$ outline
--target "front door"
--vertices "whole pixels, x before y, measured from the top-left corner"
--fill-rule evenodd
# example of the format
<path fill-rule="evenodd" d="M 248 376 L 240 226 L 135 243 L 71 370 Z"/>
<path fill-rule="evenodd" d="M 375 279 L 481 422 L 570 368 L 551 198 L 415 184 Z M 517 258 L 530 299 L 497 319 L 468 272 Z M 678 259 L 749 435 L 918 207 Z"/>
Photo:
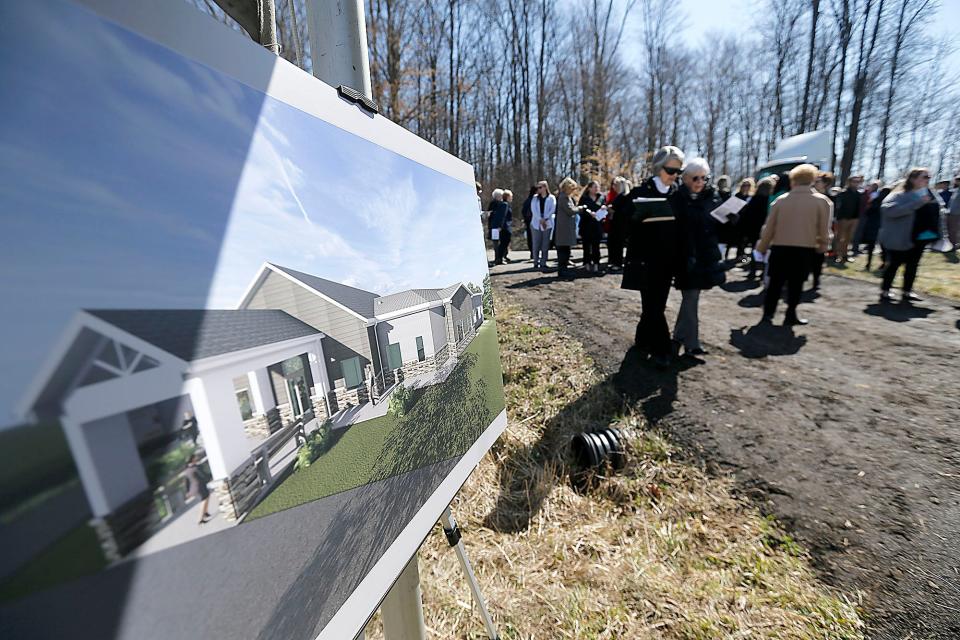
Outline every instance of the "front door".
<path fill-rule="evenodd" d="M 312 408 L 309 395 L 309 385 L 303 356 L 298 356 L 284 361 L 282 365 L 283 376 L 285 380 L 292 413 L 294 417 L 299 417 Z"/>

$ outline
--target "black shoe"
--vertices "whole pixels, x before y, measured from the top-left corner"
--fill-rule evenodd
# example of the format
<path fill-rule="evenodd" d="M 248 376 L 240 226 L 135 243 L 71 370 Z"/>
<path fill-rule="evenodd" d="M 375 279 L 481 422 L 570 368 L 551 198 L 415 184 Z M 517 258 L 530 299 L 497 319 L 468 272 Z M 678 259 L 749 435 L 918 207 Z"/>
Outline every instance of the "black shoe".
<path fill-rule="evenodd" d="M 510 264 L 514 261 L 506 257 L 502 259 L 505 263 Z"/>
<path fill-rule="evenodd" d="M 708 351 L 700 347 L 691 350 L 684 351 L 687 355 L 696 356 L 703 356 L 708 355 Z"/>
<path fill-rule="evenodd" d="M 890 302 L 895 300 L 895 296 L 888 290 L 883 290 L 880 295 L 880 302 L 883 303 Z"/>
<path fill-rule="evenodd" d="M 794 315 L 786 318 L 784 322 L 784 326 L 804 326 L 809 324 L 809 321 L 806 319 L 800 318 Z"/>

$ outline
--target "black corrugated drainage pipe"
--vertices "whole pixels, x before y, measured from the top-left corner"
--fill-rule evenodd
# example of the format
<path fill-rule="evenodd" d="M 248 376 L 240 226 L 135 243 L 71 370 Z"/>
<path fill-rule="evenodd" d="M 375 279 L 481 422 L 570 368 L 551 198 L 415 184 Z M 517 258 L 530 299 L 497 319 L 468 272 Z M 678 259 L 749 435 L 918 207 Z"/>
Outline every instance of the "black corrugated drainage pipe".
<path fill-rule="evenodd" d="M 625 440 L 619 429 L 611 428 L 600 431 L 579 433 L 572 438 L 571 446 L 574 462 L 574 467 L 571 474 L 571 481 L 576 489 L 586 489 L 598 475 L 608 467 L 615 471 L 623 468 L 625 464 Z"/>

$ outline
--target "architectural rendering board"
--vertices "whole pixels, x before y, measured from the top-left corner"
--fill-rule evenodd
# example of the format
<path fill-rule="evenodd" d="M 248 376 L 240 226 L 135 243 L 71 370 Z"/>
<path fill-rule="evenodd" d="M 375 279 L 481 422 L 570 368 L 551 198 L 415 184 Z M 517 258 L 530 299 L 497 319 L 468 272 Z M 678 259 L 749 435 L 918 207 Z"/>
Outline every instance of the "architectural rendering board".
<path fill-rule="evenodd" d="M 166 0 L 3 3 L 0 18 L 20 27 L 0 44 L 0 142 L 2 346 L 0 359 L 0 637 L 351 639 L 361 628 L 478 461 L 505 426 L 502 377 L 472 168 L 386 120 L 339 98 L 334 90 L 185 4 Z"/>

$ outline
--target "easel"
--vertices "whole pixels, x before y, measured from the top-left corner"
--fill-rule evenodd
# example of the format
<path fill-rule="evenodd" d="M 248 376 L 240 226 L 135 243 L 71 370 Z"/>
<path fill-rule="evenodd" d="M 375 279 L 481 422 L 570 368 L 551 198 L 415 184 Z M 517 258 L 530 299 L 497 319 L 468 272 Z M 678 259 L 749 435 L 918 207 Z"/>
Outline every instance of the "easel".
<path fill-rule="evenodd" d="M 386 640 L 424 640 L 426 636 L 418 569 L 418 556 L 414 556 L 407 565 L 381 605 L 380 609 Z M 490 615 L 462 541 L 460 529 L 453 518 L 448 506 L 442 516 L 440 522 L 449 545 L 454 549 L 468 583 L 473 598 L 476 603 L 490 640 L 499 640 L 498 632 Z M 362 633 L 357 640 L 363 640 Z"/>
<path fill-rule="evenodd" d="M 306 0 L 307 17 L 313 73 L 319 79 L 336 88 L 342 97 L 373 113 L 378 110 L 372 95 L 363 0 Z M 409 562 L 381 604 L 381 612 L 386 640 L 426 640 L 417 554 Z M 490 640 L 499 640 L 497 630 L 490 616 L 462 541 L 461 534 L 448 506 L 444 511 L 440 521 L 449 544 L 453 547 L 467 580 Z M 357 637 L 363 640 L 364 632 Z"/>

